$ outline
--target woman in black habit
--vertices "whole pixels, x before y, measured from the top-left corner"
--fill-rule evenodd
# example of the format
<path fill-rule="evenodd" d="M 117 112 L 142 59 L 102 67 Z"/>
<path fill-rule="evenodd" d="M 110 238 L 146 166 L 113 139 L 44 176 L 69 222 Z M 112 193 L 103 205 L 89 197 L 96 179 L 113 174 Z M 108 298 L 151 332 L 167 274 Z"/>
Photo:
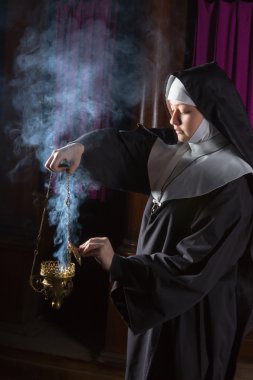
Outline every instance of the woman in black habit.
<path fill-rule="evenodd" d="M 88 170 L 93 179 L 108 187 L 150 194 L 143 216 L 136 255 L 128 258 L 115 255 L 108 239 L 101 237 L 92 238 L 78 247 L 82 256 L 94 256 L 110 274 L 111 281 L 115 281 L 111 296 L 117 308 L 129 326 L 126 376 L 126 380 L 233 380 L 240 343 L 250 327 L 253 305 L 253 248 L 252 241 L 253 219 L 253 169 L 253 133 L 244 106 L 235 88 L 224 72 L 214 62 L 175 73 L 169 77 L 166 89 L 166 103 L 171 116 L 170 123 L 173 128 L 147 130 L 141 125 L 134 131 L 119 131 L 115 129 L 106 129 L 85 134 L 74 142 L 53 152 L 46 164 L 47 168 L 54 171 L 66 170 L 59 165 L 63 159 L 71 163 L 70 172 L 74 172 L 80 164 Z"/>

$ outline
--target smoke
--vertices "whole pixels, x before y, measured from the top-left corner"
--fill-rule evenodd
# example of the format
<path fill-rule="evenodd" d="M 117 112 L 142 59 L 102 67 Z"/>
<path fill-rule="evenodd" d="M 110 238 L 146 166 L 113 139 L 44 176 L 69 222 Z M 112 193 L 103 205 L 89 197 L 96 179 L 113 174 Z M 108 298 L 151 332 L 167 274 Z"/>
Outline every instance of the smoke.
<path fill-rule="evenodd" d="M 22 145 L 36 147 L 37 158 L 43 164 L 52 148 L 64 143 L 91 129 L 94 122 L 109 114 L 112 124 L 129 115 L 129 110 L 140 102 L 142 80 L 145 75 L 144 63 L 137 65 L 140 53 L 139 46 L 123 36 L 111 52 L 110 48 L 115 42 L 110 37 L 110 32 L 101 21 L 92 24 L 92 32 L 87 28 L 74 31 L 69 38 L 74 41 L 78 41 L 78 49 L 82 50 L 86 44 L 85 39 L 92 33 L 98 35 L 103 34 L 109 48 L 103 52 L 102 61 L 100 53 L 85 61 L 85 55 L 80 58 L 77 54 L 75 45 L 64 47 L 56 38 L 56 25 L 52 25 L 45 32 L 40 32 L 32 28 L 27 29 L 22 39 L 19 47 L 15 65 L 16 78 L 9 83 L 13 89 L 13 95 L 12 99 L 14 108 L 20 113 L 22 121 Z M 122 62 L 128 53 L 129 57 L 134 56 L 134 61 Z M 118 62 L 113 61 L 117 55 L 121 57 Z M 97 46 L 94 40 L 92 50 Z M 107 71 L 110 78 L 104 78 Z"/>
<path fill-rule="evenodd" d="M 96 123 L 100 126 L 110 126 L 126 117 L 131 117 L 131 109 L 140 102 L 142 88 L 141 84 L 146 74 L 144 67 L 148 70 L 149 64 L 144 62 L 144 57 L 137 39 L 120 33 L 116 39 L 106 21 L 99 20 L 79 26 L 74 16 L 68 18 L 67 23 L 74 25 L 71 31 L 66 32 L 66 27 L 53 21 L 44 29 L 32 27 L 26 29 L 18 47 L 15 65 L 15 77 L 10 84 L 12 91 L 12 102 L 21 124 L 20 128 L 21 132 L 14 140 L 15 150 L 22 151 L 22 147 L 30 147 L 35 152 L 42 171 L 44 171 L 44 164 L 54 148 L 61 146 L 93 128 Z M 49 201 L 49 223 L 56 226 L 55 243 L 57 250 L 55 255 L 63 264 L 66 259 L 66 239 L 67 211 L 65 206 L 66 194 L 66 181 L 65 174 L 57 175 L 54 185 L 54 194 Z M 70 210 L 72 231 L 71 236 L 74 242 L 77 241 L 79 206 L 87 194 L 87 190 L 90 182 L 88 178 L 80 169 L 70 177 L 70 185 L 71 201 Z M 22 165 L 32 164 L 30 156 L 21 159 L 11 173 L 12 179 Z M 8 132 L 14 132 L 8 128 Z"/>
<path fill-rule="evenodd" d="M 66 249 L 69 237 L 71 242 L 78 245 L 78 231 L 82 228 L 78 221 L 79 215 L 79 206 L 87 193 L 88 187 L 88 181 L 84 174 L 79 170 L 73 175 L 69 177 L 69 192 L 70 196 L 69 215 L 66 203 L 68 198 L 67 185 L 67 173 L 62 173 L 57 176 L 57 180 L 55 188 L 55 195 L 49 198 L 48 207 L 49 205 L 49 220 L 50 224 L 56 226 L 54 238 L 54 244 L 57 250 L 53 255 L 64 265 L 66 262 L 67 256 Z"/>
<path fill-rule="evenodd" d="M 73 131 L 78 122 L 80 122 L 84 116 L 87 117 L 97 118 L 103 109 L 99 109 L 92 99 L 88 96 L 84 98 L 80 90 L 80 86 L 81 80 L 83 85 L 95 77 L 99 69 L 95 62 L 91 67 L 83 61 L 78 70 L 78 78 L 80 82 L 71 78 L 71 74 L 74 70 L 73 50 L 58 50 L 58 40 L 53 39 L 55 26 L 51 28 L 41 33 L 31 28 L 27 29 L 21 41 L 15 66 L 16 78 L 11 82 L 11 86 L 16 90 L 13 96 L 13 105 L 16 110 L 20 112 L 22 120 L 22 141 L 24 146 L 36 146 L 37 157 L 43 165 L 50 151 L 59 144 L 64 144 L 67 140 L 75 137 Z"/>

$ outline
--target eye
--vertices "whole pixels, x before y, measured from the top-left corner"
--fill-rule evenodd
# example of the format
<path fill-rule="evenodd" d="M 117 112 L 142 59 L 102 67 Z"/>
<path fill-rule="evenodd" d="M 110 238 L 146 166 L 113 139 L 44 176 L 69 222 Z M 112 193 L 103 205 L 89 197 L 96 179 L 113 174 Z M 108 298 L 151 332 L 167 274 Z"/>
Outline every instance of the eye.
<path fill-rule="evenodd" d="M 181 110 L 180 113 L 182 115 L 190 114 L 191 112 L 191 110 Z"/>

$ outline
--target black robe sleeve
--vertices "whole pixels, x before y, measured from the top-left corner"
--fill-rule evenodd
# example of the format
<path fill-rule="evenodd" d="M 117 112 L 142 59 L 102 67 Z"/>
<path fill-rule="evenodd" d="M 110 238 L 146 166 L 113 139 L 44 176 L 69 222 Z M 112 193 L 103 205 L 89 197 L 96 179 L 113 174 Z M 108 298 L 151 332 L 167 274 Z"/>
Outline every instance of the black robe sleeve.
<path fill-rule="evenodd" d="M 111 279 L 118 282 L 112 293 L 113 300 L 134 334 L 142 333 L 148 329 L 180 315 L 190 309 L 211 291 L 219 281 L 226 281 L 226 274 L 235 268 L 238 261 L 248 247 L 252 232 L 252 221 L 253 209 L 252 198 L 246 178 L 241 177 L 209 195 L 197 212 L 191 228 L 191 232 L 176 244 L 174 251 L 167 252 L 166 248 L 161 252 L 148 252 L 148 244 L 143 243 L 147 254 L 125 258 L 115 255 L 111 267 Z M 162 234 L 154 238 L 166 241 L 166 232 L 164 228 Z M 168 225 L 167 234 L 171 233 Z"/>
<path fill-rule="evenodd" d="M 154 129 L 150 130 L 145 128 L 141 124 L 137 129 L 130 131 L 121 131 L 114 129 L 105 129 L 93 131 L 82 136 L 75 141 L 83 144 L 85 148 L 81 163 L 82 167 L 87 170 L 92 180 L 111 189 L 146 193 L 150 193 L 150 188 L 147 167 L 147 163 L 150 151 L 157 136 L 161 137 L 167 143 L 172 144 L 176 142 L 175 134 L 173 130 L 165 129 Z"/>

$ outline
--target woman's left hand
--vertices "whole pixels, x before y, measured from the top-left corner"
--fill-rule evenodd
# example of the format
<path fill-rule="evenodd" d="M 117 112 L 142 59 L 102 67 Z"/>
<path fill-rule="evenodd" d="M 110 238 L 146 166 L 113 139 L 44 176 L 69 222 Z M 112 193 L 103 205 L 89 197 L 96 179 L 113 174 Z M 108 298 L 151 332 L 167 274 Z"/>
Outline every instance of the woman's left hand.
<path fill-rule="evenodd" d="M 112 260 L 115 253 L 114 252 L 109 239 L 106 237 L 96 237 L 90 239 L 81 245 L 80 245 L 78 250 L 82 257 L 94 257 L 101 265 L 104 269 L 109 271 L 111 266 Z"/>

